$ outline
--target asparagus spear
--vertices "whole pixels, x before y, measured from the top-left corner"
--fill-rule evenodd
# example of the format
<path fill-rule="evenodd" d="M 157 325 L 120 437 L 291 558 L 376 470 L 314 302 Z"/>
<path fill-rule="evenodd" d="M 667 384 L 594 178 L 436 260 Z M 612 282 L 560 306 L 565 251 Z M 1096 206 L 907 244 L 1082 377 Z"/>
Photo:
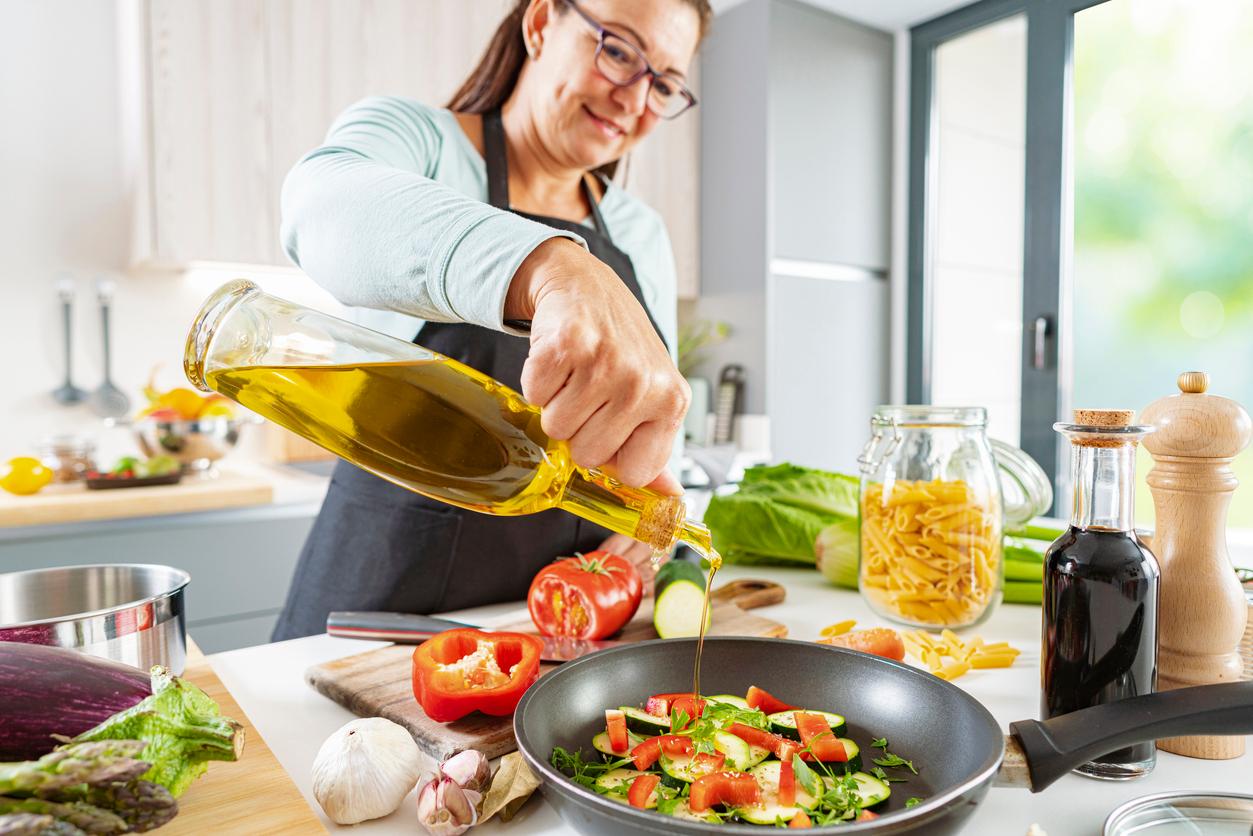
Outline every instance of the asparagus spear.
<path fill-rule="evenodd" d="M 77 785 L 131 781 L 149 769 L 148 763 L 136 759 L 146 744 L 139 740 L 109 740 L 98 742 L 72 744 L 59 748 L 35 761 L 0 764 L 0 794 L 41 794 Z"/>
<path fill-rule="evenodd" d="M 204 773 L 210 760 L 233 761 L 239 757 L 244 743 L 243 725 L 222 716 L 216 703 L 195 685 L 173 675 L 164 667 L 156 666 L 152 670 L 152 694 L 132 707 L 110 717 L 97 726 L 77 736 L 73 742 L 127 739 L 141 739 L 147 743 L 140 757 L 153 765 L 142 777 L 167 788 L 174 797 L 178 796 L 200 775 Z"/>
<path fill-rule="evenodd" d="M 85 836 L 84 831 L 70 824 L 57 820 L 52 815 L 25 813 L 14 813 L 0 816 L 0 836 Z"/>
<path fill-rule="evenodd" d="M 59 802 L 82 802 L 114 812 L 123 820 L 132 832 L 144 832 L 158 828 L 172 820 L 178 813 L 178 803 L 164 786 L 144 780 L 133 780 L 129 782 L 87 787 L 81 786 L 59 791 L 48 799 Z"/>
<path fill-rule="evenodd" d="M 12 813 L 28 813 L 51 816 L 69 824 L 88 834 L 106 834 L 123 833 L 128 829 L 125 821 L 114 813 L 84 802 L 60 803 L 34 798 L 17 798 L 0 796 L 0 815 Z"/>

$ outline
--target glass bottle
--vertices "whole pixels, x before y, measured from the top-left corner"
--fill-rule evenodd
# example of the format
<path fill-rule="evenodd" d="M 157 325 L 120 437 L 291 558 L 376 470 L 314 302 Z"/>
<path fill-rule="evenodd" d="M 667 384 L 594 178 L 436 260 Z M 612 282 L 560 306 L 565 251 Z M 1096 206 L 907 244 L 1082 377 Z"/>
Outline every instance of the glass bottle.
<path fill-rule="evenodd" d="M 1003 525 L 1022 525 L 1052 505 L 1052 490 L 1046 475 L 1032 459 L 1017 448 L 987 438 L 987 414 L 983 407 L 879 406 L 871 420 L 872 436 L 861 456 L 859 589 L 870 607 L 881 616 L 910 626 L 937 627 L 968 627 L 988 618 L 1001 596 L 1003 575 L 1002 544 Z"/>
<path fill-rule="evenodd" d="M 418 346 L 264 293 L 252 282 L 237 280 L 218 289 L 202 306 L 187 340 L 184 362 L 187 378 L 202 391 L 214 390 L 337 455 L 396 484 L 434 499 L 479 512 L 512 517 L 558 507 L 663 551 L 682 539 L 705 557 L 716 559 L 706 527 L 686 518 L 683 500 L 648 489 L 626 486 L 601 471 L 575 466 L 565 442 L 550 439 L 541 428 L 540 410 L 502 384 L 461 363 Z"/>
<path fill-rule="evenodd" d="M 1074 501 L 1070 528 L 1046 551 L 1043 578 L 1042 717 L 1046 719 L 1099 704 L 1151 693 L 1156 685 L 1157 614 L 1159 599 L 1159 567 L 1153 554 L 1139 540 L 1134 530 L 1135 454 L 1137 443 L 1154 427 L 1132 425 L 1130 410 L 1076 410 L 1073 423 L 1058 422 L 1053 427 L 1071 441 Z M 1111 752 L 1076 769 L 1082 775 L 1120 781 L 1145 775 L 1155 766 L 1156 745 L 1150 741 Z"/>

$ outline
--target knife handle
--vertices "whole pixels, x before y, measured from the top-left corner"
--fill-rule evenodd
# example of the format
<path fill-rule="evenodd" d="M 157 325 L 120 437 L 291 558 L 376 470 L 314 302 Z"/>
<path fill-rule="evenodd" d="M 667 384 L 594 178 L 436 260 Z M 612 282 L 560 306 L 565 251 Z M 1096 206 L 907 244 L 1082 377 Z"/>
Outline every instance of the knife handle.
<path fill-rule="evenodd" d="M 386 612 L 362 611 L 339 611 L 328 614 L 326 630 L 329 635 L 348 638 L 388 641 L 405 644 L 418 644 L 439 633 L 458 628 L 474 627 L 474 625 L 424 615 Z"/>

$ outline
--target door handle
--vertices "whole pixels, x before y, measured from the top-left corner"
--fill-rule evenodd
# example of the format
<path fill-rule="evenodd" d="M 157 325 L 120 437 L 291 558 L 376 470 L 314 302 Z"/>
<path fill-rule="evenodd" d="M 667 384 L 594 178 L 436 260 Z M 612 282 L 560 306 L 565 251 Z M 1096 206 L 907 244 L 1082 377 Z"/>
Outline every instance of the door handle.
<path fill-rule="evenodd" d="M 1045 370 L 1047 361 L 1047 340 L 1051 330 L 1051 323 L 1049 318 L 1045 316 L 1037 316 L 1030 327 L 1032 339 L 1032 352 L 1031 367 L 1036 370 Z"/>

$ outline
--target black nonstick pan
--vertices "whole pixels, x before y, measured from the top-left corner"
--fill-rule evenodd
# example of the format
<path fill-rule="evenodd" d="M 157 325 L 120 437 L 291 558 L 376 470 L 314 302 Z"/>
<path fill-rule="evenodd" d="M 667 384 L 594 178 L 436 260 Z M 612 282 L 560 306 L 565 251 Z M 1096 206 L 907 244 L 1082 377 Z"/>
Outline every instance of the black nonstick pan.
<path fill-rule="evenodd" d="M 755 684 L 790 702 L 845 715 L 851 737 L 869 754 L 872 738 L 887 737 L 892 752 L 913 761 L 921 774 L 893 787 L 885 813 L 877 820 L 839 825 L 840 833 L 956 833 L 994 783 L 1020 784 L 1038 792 L 1082 762 L 1133 743 L 1182 734 L 1253 734 L 1253 681 L 1200 687 L 1161 693 L 1089 709 L 1044 722 L 1026 720 L 1011 724 L 1012 737 L 1005 737 L 995 719 L 979 702 L 952 684 L 902 664 L 856 652 L 812 643 L 763 638 L 709 637 L 705 645 L 701 689 L 705 694 L 742 693 Z M 690 691 L 695 639 L 636 643 L 586 656 L 542 677 L 526 692 L 515 713 L 514 727 L 521 753 L 542 781 L 544 794 L 567 822 L 581 833 L 603 836 L 645 833 L 764 833 L 763 827 L 741 824 L 718 825 L 682 820 L 613 802 L 571 782 L 548 763 L 553 747 L 591 752 L 590 739 L 604 728 L 604 708 L 641 703 L 652 693 Z M 905 809 L 908 797 L 924 798 L 921 804 Z"/>

